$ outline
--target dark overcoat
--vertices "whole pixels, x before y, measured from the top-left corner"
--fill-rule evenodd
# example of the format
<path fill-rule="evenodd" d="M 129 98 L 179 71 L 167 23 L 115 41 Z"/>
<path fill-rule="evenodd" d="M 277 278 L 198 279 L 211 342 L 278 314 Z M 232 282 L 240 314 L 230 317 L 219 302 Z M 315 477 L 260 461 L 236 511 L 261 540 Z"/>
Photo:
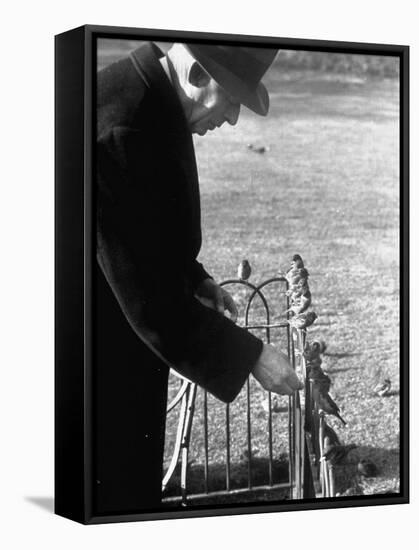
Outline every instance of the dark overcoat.
<path fill-rule="evenodd" d="M 94 378 L 94 462 L 95 480 L 94 493 L 97 513 L 129 512 L 159 507 L 162 466 L 168 369 L 169 365 L 223 401 L 232 401 L 240 390 L 262 350 L 262 342 L 213 310 L 202 305 L 194 295 L 197 284 L 209 276 L 197 259 L 201 244 L 199 187 L 192 137 L 178 97 L 158 59 L 163 55 L 154 44 L 146 43 L 126 58 L 99 71 L 97 85 L 97 266 L 95 284 L 96 312 Z"/>

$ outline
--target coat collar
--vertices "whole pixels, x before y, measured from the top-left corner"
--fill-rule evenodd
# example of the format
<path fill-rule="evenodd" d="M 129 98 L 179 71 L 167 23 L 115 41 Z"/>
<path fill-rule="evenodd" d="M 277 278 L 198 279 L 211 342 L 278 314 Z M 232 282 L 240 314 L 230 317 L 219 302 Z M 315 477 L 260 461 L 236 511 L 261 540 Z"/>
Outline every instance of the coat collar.
<path fill-rule="evenodd" d="M 136 69 L 149 89 L 153 98 L 157 100 L 160 108 L 164 113 L 168 125 L 173 125 L 176 129 L 177 134 L 181 131 L 186 134 L 191 134 L 181 103 L 173 86 L 166 74 L 159 60 L 166 55 L 153 42 L 146 42 L 130 54 L 131 59 Z"/>

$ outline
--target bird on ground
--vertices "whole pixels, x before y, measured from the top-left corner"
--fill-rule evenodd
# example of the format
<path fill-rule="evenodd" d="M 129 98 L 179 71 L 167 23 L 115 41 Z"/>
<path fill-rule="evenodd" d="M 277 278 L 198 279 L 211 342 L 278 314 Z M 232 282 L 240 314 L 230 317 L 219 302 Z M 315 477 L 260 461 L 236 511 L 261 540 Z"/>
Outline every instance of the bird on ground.
<path fill-rule="evenodd" d="M 365 459 L 361 459 L 359 462 L 357 467 L 358 471 L 362 476 L 367 477 L 375 477 L 377 474 L 377 467 L 374 463 L 369 460 Z"/>
<path fill-rule="evenodd" d="M 244 281 L 248 280 L 251 274 L 251 267 L 248 261 L 249 260 L 243 259 L 240 263 L 238 267 L 238 277 L 239 279 Z"/>
<path fill-rule="evenodd" d="M 293 327 L 301 330 L 306 328 L 312 325 L 317 318 L 317 314 L 311 310 L 310 312 L 297 315 L 288 320 L 288 323 Z"/>
<path fill-rule="evenodd" d="M 313 391 L 313 397 L 317 398 L 319 409 L 323 410 L 327 414 L 337 417 L 345 426 L 346 424 L 345 420 L 340 416 L 340 409 L 328 393 L 322 393 L 318 391 L 315 396 Z"/>
<path fill-rule="evenodd" d="M 329 441 L 327 435 L 325 438 L 323 459 L 329 461 L 332 465 L 341 464 L 351 450 L 352 450 L 358 447 L 354 444 L 346 445 L 341 445 L 333 444 Z"/>
<path fill-rule="evenodd" d="M 390 393 L 391 387 L 391 380 L 387 378 L 381 383 L 375 386 L 374 391 L 378 396 L 382 397 L 386 396 Z"/>
<path fill-rule="evenodd" d="M 269 151 L 271 147 L 267 146 L 259 146 L 257 147 L 252 144 L 253 143 L 249 143 L 247 146 L 248 149 L 256 153 L 262 154 Z"/>
<path fill-rule="evenodd" d="M 324 422 L 324 430 L 325 438 L 327 437 L 330 444 L 335 445 L 341 445 L 339 438 L 337 434 L 333 428 L 325 421 Z"/>

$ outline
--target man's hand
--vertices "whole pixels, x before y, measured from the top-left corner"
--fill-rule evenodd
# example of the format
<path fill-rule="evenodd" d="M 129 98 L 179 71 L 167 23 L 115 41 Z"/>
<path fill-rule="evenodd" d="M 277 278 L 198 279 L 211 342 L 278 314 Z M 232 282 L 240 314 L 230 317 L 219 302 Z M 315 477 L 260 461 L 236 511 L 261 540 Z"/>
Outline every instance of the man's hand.
<path fill-rule="evenodd" d="M 290 395 L 297 390 L 303 389 L 303 385 L 292 368 L 287 356 L 275 348 L 274 346 L 265 344 L 258 361 L 253 369 L 252 374 L 265 390 L 280 394 L 286 394 Z"/>
<path fill-rule="evenodd" d="M 221 287 L 211 278 L 207 278 L 202 281 L 197 288 L 195 294 L 200 302 L 207 307 L 214 309 L 223 315 L 225 311 L 229 311 L 229 317 L 233 322 L 237 322 L 238 312 L 233 299 L 229 293 Z"/>

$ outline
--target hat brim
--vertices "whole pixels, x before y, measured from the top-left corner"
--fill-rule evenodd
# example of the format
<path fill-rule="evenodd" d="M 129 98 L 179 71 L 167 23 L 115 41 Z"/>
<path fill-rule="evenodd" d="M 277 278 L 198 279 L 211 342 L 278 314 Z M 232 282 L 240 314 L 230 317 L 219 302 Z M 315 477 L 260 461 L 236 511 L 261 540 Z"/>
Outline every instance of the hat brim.
<path fill-rule="evenodd" d="M 232 96 L 236 98 L 244 105 L 257 114 L 262 116 L 266 116 L 269 110 L 269 95 L 264 85 L 260 81 L 256 88 L 252 89 L 242 80 L 223 66 L 219 64 L 210 57 L 205 55 L 198 45 L 196 48 L 193 44 L 186 44 L 187 48 L 196 60 L 220 86 L 228 92 Z"/>

